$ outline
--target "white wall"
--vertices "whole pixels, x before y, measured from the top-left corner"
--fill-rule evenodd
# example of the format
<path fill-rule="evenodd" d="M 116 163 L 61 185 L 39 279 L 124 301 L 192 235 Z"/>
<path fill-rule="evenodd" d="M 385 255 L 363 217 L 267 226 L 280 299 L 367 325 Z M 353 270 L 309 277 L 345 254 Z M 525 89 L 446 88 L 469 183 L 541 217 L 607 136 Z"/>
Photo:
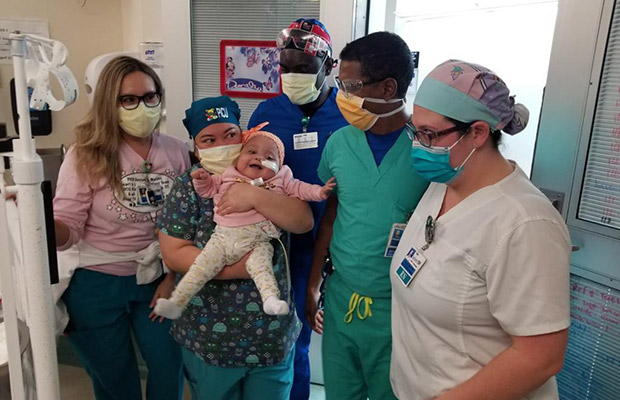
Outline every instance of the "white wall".
<path fill-rule="evenodd" d="M 184 111 L 192 101 L 191 39 L 190 34 L 191 25 L 190 18 L 190 6 L 189 1 L 169 0 L 161 0 L 161 8 L 162 22 L 161 29 L 164 46 L 164 78 L 166 85 L 166 117 L 165 132 L 183 140 L 187 140 L 187 134 L 182 122 Z"/>
<path fill-rule="evenodd" d="M 397 0 L 371 0 L 370 4 L 368 33 L 372 33 L 380 31 L 388 31 L 393 32 L 395 27 L 395 12 L 397 4 Z"/>
<path fill-rule="evenodd" d="M 329 32 L 332 40 L 333 58 L 338 59 L 340 52 L 345 45 L 353 39 L 353 23 L 355 4 L 355 0 L 321 0 L 320 11 L 320 19 Z M 328 82 L 332 87 L 334 84 L 333 77 L 338 75 L 338 67 L 332 73 Z"/>
<path fill-rule="evenodd" d="M 148 41 L 160 42 L 163 40 L 162 29 L 161 0 L 122 0 L 122 16 L 123 38 L 123 46 L 125 51 L 138 51 L 139 43 Z"/>
<path fill-rule="evenodd" d="M 331 36 L 334 54 L 335 58 L 338 58 L 339 53 L 346 44 L 351 41 L 353 33 L 353 16 L 355 4 L 355 0 L 321 0 L 320 9 L 320 20 L 325 25 Z"/>

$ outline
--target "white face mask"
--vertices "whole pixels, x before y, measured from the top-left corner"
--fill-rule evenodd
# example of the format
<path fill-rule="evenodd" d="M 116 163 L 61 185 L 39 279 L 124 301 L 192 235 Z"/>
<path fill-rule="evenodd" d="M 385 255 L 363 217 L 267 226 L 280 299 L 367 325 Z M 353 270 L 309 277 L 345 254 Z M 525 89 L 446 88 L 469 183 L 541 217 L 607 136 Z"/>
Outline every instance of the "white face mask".
<path fill-rule="evenodd" d="M 137 108 L 132 110 L 127 110 L 119 106 L 119 124 L 123 131 L 132 136 L 140 138 L 146 138 L 152 133 L 155 127 L 160 120 L 161 116 L 161 105 L 154 107 L 146 107 L 141 101 Z"/>
<path fill-rule="evenodd" d="M 323 67 L 325 60 L 323 60 L 321 66 L 316 74 L 304 73 L 287 73 L 281 74 L 282 88 L 283 92 L 287 95 L 293 104 L 302 105 L 310 103 L 314 101 L 318 98 L 325 83 L 326 76 L 318 89 L 316 86 L 316 81 Z"/>
<path fill-rule="evenodd" d="M 208 171 L 213 173 L 222 174 L 226 168 L 234 164 L 239 156 L 242 148 L 242 144 L 234 144 L 232 145 L 228 145 L 213 147 L 202 149 L 198 149 L 198 157 L 199 155 L 201 165 Z"/>

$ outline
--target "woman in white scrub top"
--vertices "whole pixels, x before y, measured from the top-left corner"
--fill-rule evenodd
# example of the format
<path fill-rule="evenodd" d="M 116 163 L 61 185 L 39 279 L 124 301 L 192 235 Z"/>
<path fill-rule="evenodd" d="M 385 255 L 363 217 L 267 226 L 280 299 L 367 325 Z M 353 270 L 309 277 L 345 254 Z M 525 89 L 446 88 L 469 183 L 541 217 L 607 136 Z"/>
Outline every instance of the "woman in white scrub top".
<path fill-rule="evenodd" d="M 544 400 L 559 399 L 554 376 L 562 367 L 570 323 L 569 308 L 569 275 L 570 241 L 564 221 L 545 196 L 535 188 L 515 162 L 505 159 L 498 150 L 501 133 L 516 134 L 524 129 L 529 115 L 525 107 L 514 102 L 505 83 L 491 71 L 481 66 L 452 59 L 436 67 L 424 80 L 416 96 L 411 124 L 413 166 L 419 174 L 432 182 L 409 222 L 391 263 L 393 345 L 390 382 L 398 399 L 474 400 L 502 400 L 519 399 Z"/>

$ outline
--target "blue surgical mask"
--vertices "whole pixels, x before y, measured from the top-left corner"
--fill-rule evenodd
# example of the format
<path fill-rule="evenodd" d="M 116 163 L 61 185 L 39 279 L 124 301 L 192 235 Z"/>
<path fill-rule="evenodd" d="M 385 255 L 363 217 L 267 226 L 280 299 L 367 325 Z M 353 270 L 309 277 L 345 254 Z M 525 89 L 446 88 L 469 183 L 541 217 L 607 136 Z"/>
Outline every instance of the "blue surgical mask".
<path fill-rule="evenodd" d="M 450 150 L 458 144 L 464 136 L 463 136 L 450 147 L 424 147 L 417 140 L 412 143 L 411 155 L 413 167 L 417 174 L 428 181 L 447 184 L 454 182 L 460 175 L 464 166 L 476 149 L 474 148 L 460 166 L 455 168 L 450 163 Z"/>

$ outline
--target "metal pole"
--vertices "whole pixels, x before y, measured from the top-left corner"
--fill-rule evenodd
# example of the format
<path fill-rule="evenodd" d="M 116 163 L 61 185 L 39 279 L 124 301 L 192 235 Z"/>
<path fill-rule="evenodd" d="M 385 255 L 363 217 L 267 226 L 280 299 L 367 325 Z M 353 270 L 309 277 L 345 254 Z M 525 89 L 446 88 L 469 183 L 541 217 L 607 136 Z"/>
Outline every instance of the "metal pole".
<path fill-rule="evenodd" d="M 6 340 L 9 362 L 9 369 L 12 400 L 24 400 L 25 396 L 21 357 L 21 346 L 19 340 L 18 326 L 15 303 L 16 293 L 14 286 L 15 281 L 13 277 L 13 271 L 11 266 L 12 260 L 12 250 L 9 244 L 9 237 L 5 195 L 6 195 L 6 188 L 4 180 L 4 160 L 0 153 L 0 254 L 4 254 L 0 259 L 0 282 L 3 296 L 2 303 L 3 315 L 5 323 Z"/>
<path fill-rule="evenodd" d="M 27 322 L 30 330 L 37 395 L 39 399 L 60 400 L 55 334 L 55 327 L 45 232 L 45 225 L 41 187 L 43 179 L 42 159 L 37 155 L 34 140 L 31 135 L 30 119 L 25 71 L 26 41 L 22 35 L 11 34 L 10 38 L 14 69 L 16 98 L 19 117 L 20 140 L 13 142 L 17 146 L 11 167 L 14 180 L 18 189 L 19 213 L 23 256 L 28 297 L 28 311 Z"/>

